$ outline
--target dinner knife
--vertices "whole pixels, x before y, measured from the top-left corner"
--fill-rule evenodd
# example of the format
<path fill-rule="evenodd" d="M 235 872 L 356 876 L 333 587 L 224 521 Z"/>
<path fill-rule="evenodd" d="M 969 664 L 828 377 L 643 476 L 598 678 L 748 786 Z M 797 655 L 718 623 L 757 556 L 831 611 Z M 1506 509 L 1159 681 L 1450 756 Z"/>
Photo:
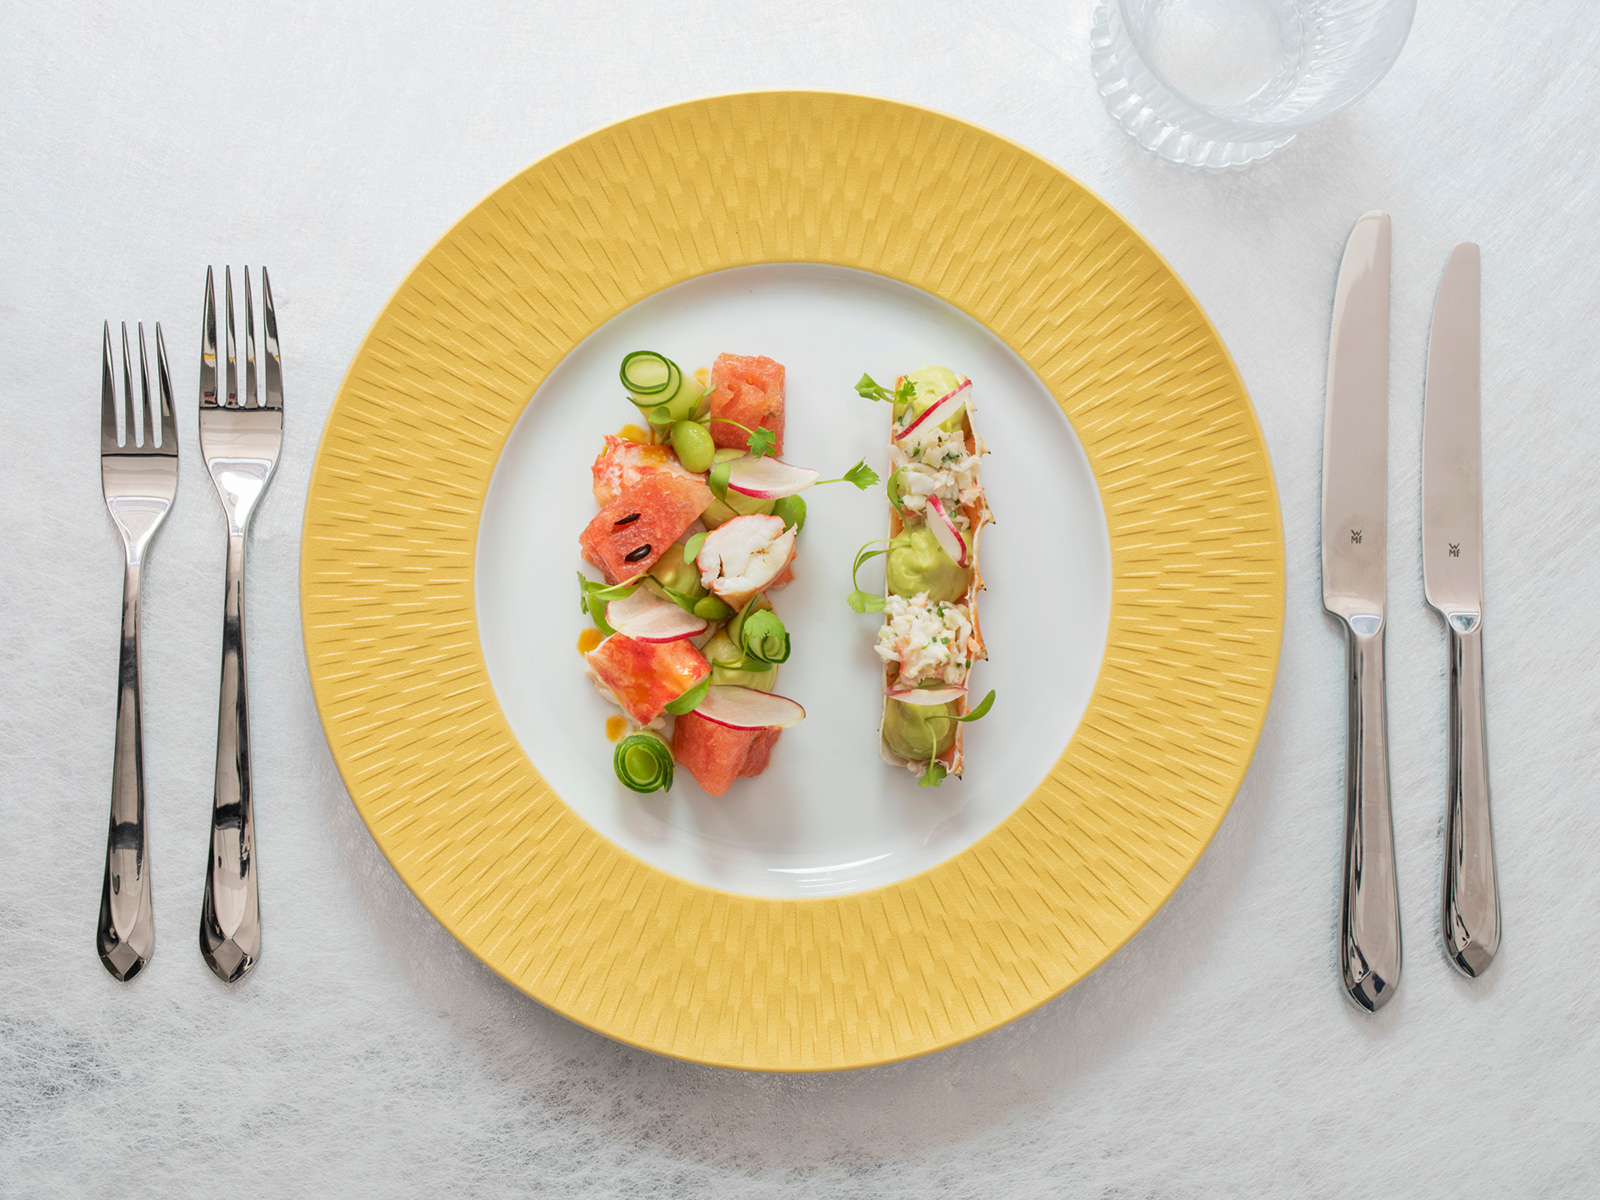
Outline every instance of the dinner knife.
<path fill-rule="evenodd" d="M 1454 247 L 1441 278 L 1430 330 L 1425 389 L 1422 477 L 1423 578 L 1427 602 L 1445 618 L 1450 640 L 1450 744 L 1442 905 L 1443 934 L 1449 958 L 1466 975 L 1477 977 L 1490 965 L 1498 949 L 1501 927 L 1491 824 L 1481 637 L 1483 620 L 1480 404 L 1480 257 L 1478 245 L 1466 241 Z"/>
<path fill-rule="evenodd" d="M 1352 1001 L 1371 1012 L 1385 1005 L 1394 993 L 1401 969 L 1401 934 L 1389 789 L 1384 662 L 1386 599 L 1386 516 L 1390 267 L 1390 218 L 1376 210 L 1361 216 L 1348 240 L 1338 276 L 1331 330 L 1324 437 L 1322 516 L 1322 578 L 1324 607 L 1345 623 L 1348 706 L 1344 865 L 1339 952 L 1342 981 Z"/>

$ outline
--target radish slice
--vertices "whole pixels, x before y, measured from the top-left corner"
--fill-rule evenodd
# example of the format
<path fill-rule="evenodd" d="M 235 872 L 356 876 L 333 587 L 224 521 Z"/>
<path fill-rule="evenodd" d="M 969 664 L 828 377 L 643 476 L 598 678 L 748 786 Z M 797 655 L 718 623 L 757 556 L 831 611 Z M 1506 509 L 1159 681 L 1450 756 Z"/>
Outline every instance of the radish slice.
<path fill-rule="evenodd" d="M 902 440 L 930 422 L 935 426 L 942 424 L 954 416 L 969 400 L 971 383 L 970 379 L 964 379 L 955 390 L 943 397 L 928 408 L 906 428 L 895 435 L 896 440 Z"/>
<path fill-rule="evenodd" d="M 907 703 L 926 706 L 943 705 L 960 699 L 968 693 L 964 686 L 946 686 L 937 688 L 896 688 L 885 692 L 888 698 Z"/>
<path fill-rule="evenodd" d="M 685 639 L 704 632 L 709 622 L 642 586 L 625 598 L 608 602 L 604 619 L 617 631 L 637 641 L 649 643 L 662 643 Z"/>
<path fill-rule="evenodd" d="M 805 710 L 797 702 L 781 696 L 747 687 L 728 685 L 718 685 L 709 687 L 705 697 L 694 710 L 696 714 L 718 724 L 738 730 L 781 729 L 797 724 L 805 717 Z"/>
<path fill-rule="evenodd" d="M 970 563 L 966 541 L 945 509 L 942 501 L 936 493 L 927 497 L 928 518 L 927 523 L 942 549 L 961 567 L 967 567 Z"/>
<path fill-rule="evenodd" d="M 777 499 L 797 494 L 812 485 L 818 478 L 819 472 L 785 463 L 769 456 L 755 458 L 747 456 L 730 461 L 728 488 L 756 499 Z"/>

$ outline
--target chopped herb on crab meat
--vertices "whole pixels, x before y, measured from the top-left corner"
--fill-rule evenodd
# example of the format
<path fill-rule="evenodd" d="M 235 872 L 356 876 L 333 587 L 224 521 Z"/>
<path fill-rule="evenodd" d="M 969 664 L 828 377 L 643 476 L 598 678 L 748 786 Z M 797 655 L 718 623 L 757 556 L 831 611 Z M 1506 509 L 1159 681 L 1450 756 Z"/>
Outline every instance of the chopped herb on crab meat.
<path fill-rule="evenodd" d="M 899 665 L 898 685 L 915 686 L 925 680 L 934 679 L 952 685 L 964 683 L 975 656 L 975 639 L 969 614 L 964 604 L 931 602 L 925 592 L 909 599 L 895 595 L 888 596 L 883 610 L 885 619 L 874 648 L 884 662 Z"/>

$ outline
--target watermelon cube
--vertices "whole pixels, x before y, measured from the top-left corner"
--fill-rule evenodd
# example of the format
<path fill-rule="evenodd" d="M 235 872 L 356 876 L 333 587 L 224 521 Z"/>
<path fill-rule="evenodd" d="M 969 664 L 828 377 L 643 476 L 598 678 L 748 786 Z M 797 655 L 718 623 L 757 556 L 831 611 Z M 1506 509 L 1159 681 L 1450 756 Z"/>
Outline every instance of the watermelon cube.
<path fill-rule="evenodd" d="M 660 716 L 666 706 L 710 674 L 710 663 L 688 639 L 662 643 L 641 642 L 618 633 L 609 637 L 585 656 L 590 672 L 612 695 L 620 706 L 641 726 Z"/>
<path fill-rule="evenodd" d="M 662 472 L 643 475 L 611 502 L 606 504 L 580 535 L 579 541 L 584 558 L 601 570 L 611 584 L 643 574 L 682 535 L 712 501 L 712 492 L 698 476 Z"/>
<path fill-rule="evenodd" d="M 736 730 L 709 720 L 693 712 L 676 718 L 671 750 L 676 762 L 690 771 L 703 790 L 714 796 L 723 795 L 737 778 L 758 776 L 766 769 L 781 729 Z"/>
<path fill-rule="evenodd" d="M 752 430 L 759 428 L 771 430 L 775 436 L 774 455 L 782 454 L 785 416 L 785 367 L 766 356 L 744 356 L 720 354 L 715 361 L 710 374 L 710 382 L 713 387 L 710 406 L 710 428 L 715 446 L 748 449 L 749 435 L 732 422 L 736 422 Z"/>

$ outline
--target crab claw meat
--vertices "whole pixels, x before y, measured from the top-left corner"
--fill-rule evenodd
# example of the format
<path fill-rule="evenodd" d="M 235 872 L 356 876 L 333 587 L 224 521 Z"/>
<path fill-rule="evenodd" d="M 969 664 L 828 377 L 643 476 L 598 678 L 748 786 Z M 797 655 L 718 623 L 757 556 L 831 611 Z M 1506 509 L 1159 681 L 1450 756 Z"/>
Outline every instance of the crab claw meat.
<path fill-rule="evenodd" d="M 763 499 L 776 499 L 797 494 L 812 485 L 820 473 L 812 469 L 795 466 L 770 457 L 753 458 L 748 456 L 730 461 L 728 484 L 729 489 L 754 498 Z"/>
<path fill-rule="evenodd" d="M 617 631 L 637 641 L 652 643 L 663 643 L 692 637 L 704 631 L 708 624 L 706 620 L 687 611 L 675 603 L 656 595 L 646 587 L 640 586 L 627 597 L 609 602 L 606 606 L 605 620 Z"/>
<path fill-rule="evenodd" d="M 696 558 L 703 585 L 731 606 L 741 607 L 751 596 L 773 584 L 793 557 L 795 536 L 793 529 L 786 529 L 781 518 L 769 515 L 742 515 L 729 520 L 707 535 Z"/>
<path fill-rule="evenodd" d="M 971 564 L 966 540 L 957 528 L 937 494 L 931 494 L 927 498 L 928 516 L 927 523 L 939 545 L 958 566 L 966 567 Z"/>

